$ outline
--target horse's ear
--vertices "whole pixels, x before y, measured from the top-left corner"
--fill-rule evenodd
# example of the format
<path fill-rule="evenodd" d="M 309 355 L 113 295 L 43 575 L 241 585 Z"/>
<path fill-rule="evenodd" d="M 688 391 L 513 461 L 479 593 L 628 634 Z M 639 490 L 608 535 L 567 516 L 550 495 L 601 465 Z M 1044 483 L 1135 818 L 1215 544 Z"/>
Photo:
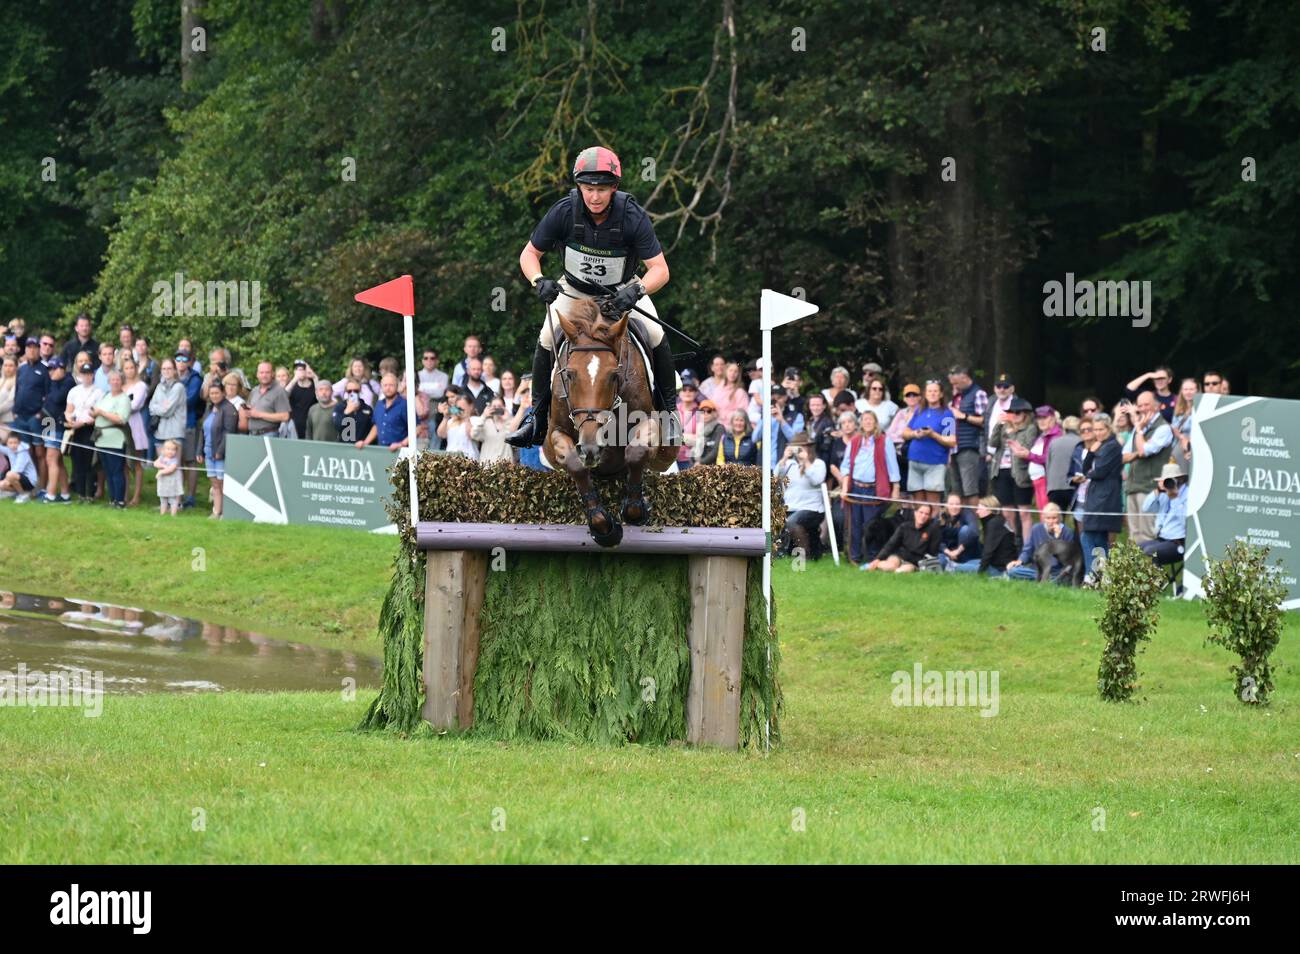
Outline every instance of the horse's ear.
<path fill-rule="evenodd" d="M 628 320 L 630 316 L 630 312 L 625 314 L 616 322 L 612 323 L 609 327 L 609 336 L 611 340 L 616 339 L 622 336 L 626 330 Z"/>
<path fill-rule="evenodd" d="M 565 336 L 572 342 L 576 340 L 579 334 L 580 326 L 569 316 L 563 313 L 557 311 L 556 314 Z"/>

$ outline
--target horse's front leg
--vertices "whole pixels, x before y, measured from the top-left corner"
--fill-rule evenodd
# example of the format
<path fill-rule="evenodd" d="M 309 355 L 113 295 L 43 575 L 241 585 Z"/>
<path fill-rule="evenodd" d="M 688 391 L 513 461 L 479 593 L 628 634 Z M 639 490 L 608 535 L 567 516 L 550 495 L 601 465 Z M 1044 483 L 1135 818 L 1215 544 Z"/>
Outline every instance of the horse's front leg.
<path fill-rule="evenodd" d="M 647 460 L 651 450 L 657 443 L 658 430 L 652 414 L 632 431 L 624 456 L 628 471 L 626 492 L 621 505 L 622 518 L 630 525 L 641 526 L 649 522 L 652 508 L 644 496 L 643 477 Z"/>
<path fill-rule="evenodd" d="M 603 506 L 598 492 L 593 488 L 590 472 L 582 463 L 574 441 L 562 431 L 556 430 L 550 434 L 550 445 L 553 460 L 569 474 L 579 492 L 586 514 L 588 528 L 594 540 L 602 547 L 616 546 L 622 539 L 622 526 Z"/>

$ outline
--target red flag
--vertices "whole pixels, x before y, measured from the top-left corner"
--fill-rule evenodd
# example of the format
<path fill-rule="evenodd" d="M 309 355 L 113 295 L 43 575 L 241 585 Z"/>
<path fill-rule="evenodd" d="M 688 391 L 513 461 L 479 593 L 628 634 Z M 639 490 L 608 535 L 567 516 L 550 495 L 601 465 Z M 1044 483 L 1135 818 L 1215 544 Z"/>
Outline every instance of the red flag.
<path fill-rule="evenodd" d="M 413 276 L 407 274 L 354 295 L 356 301 L 400 314 L 405 316 L 414 314 Z"/>

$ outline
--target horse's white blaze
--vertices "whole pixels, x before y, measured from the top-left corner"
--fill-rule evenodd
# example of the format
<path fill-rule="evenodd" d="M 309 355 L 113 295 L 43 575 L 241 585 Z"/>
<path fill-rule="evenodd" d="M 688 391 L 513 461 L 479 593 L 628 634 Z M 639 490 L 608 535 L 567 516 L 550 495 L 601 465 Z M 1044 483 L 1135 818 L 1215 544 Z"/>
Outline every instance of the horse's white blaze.
<path fill-rule="evenodd" d="M 596 382 L 596 376 L 599 369 L 599 360 L 598 356 L 593 354 L 589 362 L 587 370 L 592 384 L 594 386 Z"/>

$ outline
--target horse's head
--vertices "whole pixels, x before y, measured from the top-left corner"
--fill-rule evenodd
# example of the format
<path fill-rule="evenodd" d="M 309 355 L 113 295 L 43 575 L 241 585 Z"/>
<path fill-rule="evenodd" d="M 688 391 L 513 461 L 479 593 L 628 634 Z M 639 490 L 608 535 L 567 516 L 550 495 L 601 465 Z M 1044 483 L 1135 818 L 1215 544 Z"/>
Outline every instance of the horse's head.
<path fill-rule="evenodd" d="M 616 321 L 603 314 L 594 301 L 586 299 L 574 302 L 569 314 L 558 317 L 568 343 L 565 366 L 560 369 L 561 383 L 560 394 L 567 403 L 566 411 L 577 435 L 576 441 L 579 457 L 584 467 L 591 469 L 596 467 L 614 429 L 606 426 L 616 415 L 621 401 L 620 394 L 628 372 L 625 361 L 625 339 L 628 317 L 624 315 Z"/>

